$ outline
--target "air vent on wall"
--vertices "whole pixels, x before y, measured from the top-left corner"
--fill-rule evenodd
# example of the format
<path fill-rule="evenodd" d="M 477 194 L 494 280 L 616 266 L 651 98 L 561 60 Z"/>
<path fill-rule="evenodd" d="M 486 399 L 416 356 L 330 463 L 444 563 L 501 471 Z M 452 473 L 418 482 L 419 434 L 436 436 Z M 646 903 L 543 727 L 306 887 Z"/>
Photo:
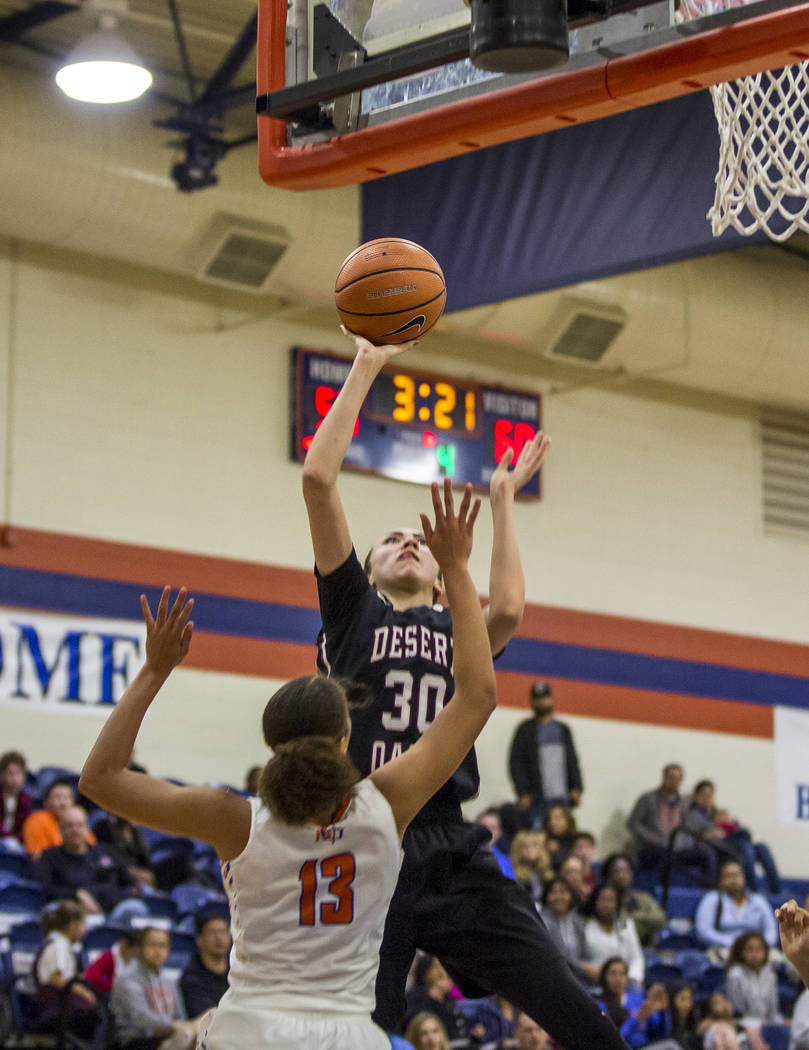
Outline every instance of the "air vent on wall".
<path fill-rule="evenodd" d="M 572 363 L 599 366 L 613 342 L 625 326 L 627 320 L 625 311 L 617 306 L 605 305 L 574 296 L 563 295 L 542 335 L 546 343 L 545 356 Z"/>
<path fill-rule="evenodd" d="M 809 536 L 809 417 L 772 410 L 763 410 L 761 418 L 762 457 L 762 491 L 763 519 L 765 528 L 784 530 Z"/>
<path fill-rule="evenodd" d="M 258 293 L 266 290 L 274 269 L 286 250 L 290 241 L 288 232 L 280 226 L 257 223 L 221 212 L 215 215 L 207 230 L 191 250 L 191 265 L 197 276 L 202 280 L 240 290 Z"/>

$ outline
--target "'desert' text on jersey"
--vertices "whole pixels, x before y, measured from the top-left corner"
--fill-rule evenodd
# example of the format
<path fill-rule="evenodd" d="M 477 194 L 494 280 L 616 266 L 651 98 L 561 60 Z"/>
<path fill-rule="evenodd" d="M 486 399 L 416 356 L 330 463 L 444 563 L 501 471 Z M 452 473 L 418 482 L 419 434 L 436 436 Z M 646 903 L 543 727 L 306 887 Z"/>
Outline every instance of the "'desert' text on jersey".
<path fill-rule="evenodd" d="M 363 777 L 399 754 L 419 738 L 454 693 L 451 612 L 439 606 L 420 606 L 405 610 L 395 610 L 389 601 L 370 585 L 353 549 L 348 559 L 330 575 L 317 577 L 323 627 L 318 638 L 318 666 L 321 672 L 362 684 L 368 705 L 351 708 L 352 726 L 349 753 Z M 458 810 L 461 801 L 477 793 L 479 781 L 475 752 L 471 750 L 453 777 L 422 810 L 421 820 L 440 810 Z"/>

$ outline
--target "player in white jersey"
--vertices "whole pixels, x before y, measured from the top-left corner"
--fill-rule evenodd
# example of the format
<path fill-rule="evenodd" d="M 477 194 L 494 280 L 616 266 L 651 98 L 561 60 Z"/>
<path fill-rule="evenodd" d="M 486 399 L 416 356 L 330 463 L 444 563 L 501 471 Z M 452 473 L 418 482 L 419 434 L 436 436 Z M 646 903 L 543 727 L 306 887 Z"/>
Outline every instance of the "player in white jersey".
<path fill-rule="evenodd" d="M 421 515 L 426 542 L 441 568 L 453 611 L 456 696 L 414 746 L 361 781 L 347 753 L 351 724 L 344 688 L 335 680 L 311 675 L 288 682 L 268 701 L 263 718 L 264 740 L 275 752 L 261 774 L 259 799 L 246 799 L 222 789 L 178 786 L 126 768 L 144 715 L 172 670 L 185 657 L 191 641 L 193 600 L 181 588 L 173 604 L 165 587 L 154 618 L 144 596 L 141 601 L 147 629 L 146 662 L 110 715 L 83 767 L 80 789 L 101 806 L 136 823 L 212 843 L 223 863 L 224 882 L 230 899 L 233 940 L 229 988 L 214 1016 L 200 1025 L 200 1048 L 213 1050 L 387 1050 L 390 1042 L 370 1018 L 386 910 L 398 878 L 402 836 L 410 820 L 459 765 L 495 706 L 494 673 L 483 616 L 467 566 L 479 504 L 468 487 L 456 512 L 449 482 L 441 495 L 437 485 L 431 489 L 435 522 Z"/>

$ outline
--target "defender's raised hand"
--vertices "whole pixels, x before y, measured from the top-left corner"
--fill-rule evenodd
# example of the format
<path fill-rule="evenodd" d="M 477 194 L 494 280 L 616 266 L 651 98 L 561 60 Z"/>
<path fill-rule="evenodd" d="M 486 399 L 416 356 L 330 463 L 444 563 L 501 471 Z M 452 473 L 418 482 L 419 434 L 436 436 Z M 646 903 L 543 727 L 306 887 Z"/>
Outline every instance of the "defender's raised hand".
<path fill-rule="evenodd" d="M 790 900 L 776 910 L 775 915 L 778 922 L 780 938 L 783 951 L 787 958 L 796 968 L 805 984 L 809 985 L 809 912 L 799 906 L 795 900 Z"/>
<path fill-rule="evenodd" d="M 479 497 L 472 501 L 472 487 L 467 483 L 457 515 L 455 511 L 451 480 L 446 477 L 443 487 L 443 503 L 438 483 L 432 482 L 431 493 L 436 523 L 431 523 L 427 514 L 419 514 L 426 543 L 444 573 L 452 566 L 457 565 L 465 567 L 472 549 L 474 524 L 479 511 L 481 502 Z"/>
<path fill-rule="evenodd" d="M 532 440 L 523 445 L 516 467 L 510 469 L 514 457 L 512 448 L 508 448 L 501 459 L 490 481 L 490 495 L 494 498 L 502 491 L 510 491 L 512 496 L 524 486 L 543 465 L 551 444 L 551 438 L 542 431 L 538 431 Z"/>
<path fill-rule="evenodd" d="M 141 594 L 141 606 L 147 630 L 146 651 L 146 663 L 153 672 L 165 677 L 182 661 L 188 652 L 193 631 L 193 622 L 189 618 L 194 605 L 194 599 L 187 599 L 187 591 L 184 587 L 180 589 L 170 610 L 169 606 L 171 587 L 165 586 L 157 608 L 156 616 L 153 617 L 146 597 Z"/>

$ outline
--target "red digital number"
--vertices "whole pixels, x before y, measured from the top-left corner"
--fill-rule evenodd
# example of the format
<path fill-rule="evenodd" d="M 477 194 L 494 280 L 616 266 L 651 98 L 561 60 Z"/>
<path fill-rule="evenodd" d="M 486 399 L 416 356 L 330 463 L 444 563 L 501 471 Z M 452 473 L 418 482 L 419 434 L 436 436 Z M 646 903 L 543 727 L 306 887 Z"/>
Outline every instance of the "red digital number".
<path fill-rule="evenodd" d="M 516 464 L 525 444 L 533 439 L 536 434 L 536 430 L 532 425 L 525 423 L 514 423 L 505 419 L 499 419 L 495 421 L 494 432 L 494 456 L 496 465 L 500 463 L 507 449 L 511 449 L 513 453 L 512 465 Z"/>
<path fill-rule="evenodd" d="M 322 421 L 332 407 L 335 399 L 337 395 L 337 391 L 333 388 L 328 386 L 320 385 L 315 388 L 315 408 L 320 418 L 316 423 L 316 430 L 321 425 Z M 357 436 L 359 432 L 359 416 L 355 421 L 353 432 L 353 436 Z"/>

